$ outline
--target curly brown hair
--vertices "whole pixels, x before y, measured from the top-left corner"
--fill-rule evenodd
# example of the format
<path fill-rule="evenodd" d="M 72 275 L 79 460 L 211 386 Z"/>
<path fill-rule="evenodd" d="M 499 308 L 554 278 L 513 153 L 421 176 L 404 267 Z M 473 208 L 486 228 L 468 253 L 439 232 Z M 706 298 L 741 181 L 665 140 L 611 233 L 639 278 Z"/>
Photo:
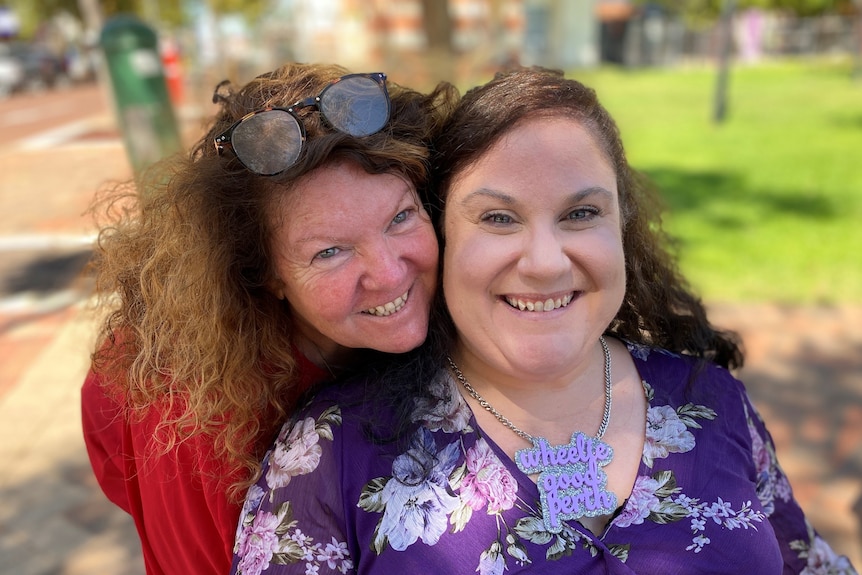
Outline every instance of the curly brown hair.
<path fill-rule="evenodd" d="M 390 82 L 391 114 L 389 123 L 378 133 L 358 139 L 331 129 L 318 113 L 299 111 L 308 137 L 298 162 L 276 177 L 259 176 L 247 171 L 232 154 L 217 155 L 212 139 L 249 112 L 269 107 L 286 106 L 315 94 L 348 71 L 338 66 L 290 64 L 258 77 L 236 91 L 224 83 L 217 88 L 213 101 L 220 105 L 205 134 L 188 153 L 166 159 L 138 179 L 109 190 L 92 209 L 108 219 L 101 230 L 93 264 L 104 317 L 91 366 L 129 409 L 128 417 L 141 417 L 153 407 L 164 413 L 157 432 L 157 453 L 166 454 L 178 443 L 202 434 L 212 444 L 216 458 L 226 461 L 231 474 L 230 493 L 237 499 L 259 472 L 261 455 L 291 408 L 284 398 L 294 397 L 298 375 L 294 347 L 294 326 L 287 308 L 268 288 L 274 278 L 272 259 L 273 206 L 304 175 L 321 166 L 345 160 L 357 162 L 369 173 L 395 172 L 423 189 L 428 175 L 428 146 L 431 134 L 446 115 L 457 93 L 446 83 L 426 95 Z"/>
<path fill-rule="evenodd" d="M 595 91 L 572 79 L 565 79 L 563 72 L 536 67 L 514 69 L 498 75 L 488 83 L 472 89 L 465 94 L 435 140 L 432 161 L 432 179 L 437 192 L 429 199 L 442 250 L 441 219 L 448 190 L 453 180 L 520 122 L 538 117 L 567 117 L 576 120 L 590 132 L 603 150 L 615 171 L 622 215 L 622 233 L 627 279 L 624 301 L 607 332 L 629 341 L 659 347 L 709 360 L 727 367 L 740 367 L 744 357 L 735 333 L 718 330 L 710 325 L 703 305 L 680 273 L 670 250 L 668 238 L 661 228 L 661 206 L 649 183 L 628 164 L 618 126 L 598 100 Z"/>

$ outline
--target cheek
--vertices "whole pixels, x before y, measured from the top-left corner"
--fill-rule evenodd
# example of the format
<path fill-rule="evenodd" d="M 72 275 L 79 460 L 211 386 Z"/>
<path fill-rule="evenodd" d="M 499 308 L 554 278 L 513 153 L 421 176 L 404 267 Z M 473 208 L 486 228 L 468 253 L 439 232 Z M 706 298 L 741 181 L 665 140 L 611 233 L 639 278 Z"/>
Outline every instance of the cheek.
<path fill-rule="evenodd" d="M 489 255 L 469 241 L 467 237 L 461 237 L 451 236 L 443 253 L 443 287 L 445 296 L 454 303 L 463 299 L 467 288 L 476 283 L 483 275 L 483 263 L 487 265 Z"/>
<path fill-rule="evenodd" d="M 356 278 L 351 274 L 336 274 L 318 277 L 305 277 L 301 279 L 294 278 L 291 282 L 288 298 L 292 308 L 308 322 L 316 327 L 323 323 L 329 323 L 336 322 L 348 314 L 357 289 Z"/>
<path fill-rule="evenodd" d="M 436 236 L 430 223 L 413 237 L 408 240 L 406 253 L 409 259 L 413 261 L 417 267 L 418 271 L 424 275 L 431 274 L 436 282 L 436 276 L 439 259 L 439 249 Z"/>
<path fill-rule="evenodd" d="M 626 277 L 625 266 L 625 258 L 621 240 L 618 236 L 610 236 L 603 239 L 602 244 L 596 247 L 595 255 L 590 263 L 596 277 L 600 279 L 608 288 L 625 292 L 625 286 Z"/>

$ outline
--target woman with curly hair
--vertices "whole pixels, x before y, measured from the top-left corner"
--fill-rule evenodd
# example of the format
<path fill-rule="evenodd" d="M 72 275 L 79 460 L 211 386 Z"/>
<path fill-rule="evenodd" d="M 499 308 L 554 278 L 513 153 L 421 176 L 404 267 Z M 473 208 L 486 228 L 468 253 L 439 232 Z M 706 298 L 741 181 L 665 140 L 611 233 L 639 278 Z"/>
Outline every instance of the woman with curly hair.
<path fill-rule="evenodd" d="M 617 126 L 591 89 L 550 69 L 516 69 L 466 93 L 433 142 L 433 215 L 443 254 L 441 290 L 428 338 L 421 348 L 393 359 L 387 369 L 323 390 L 284 426 L 265 461 L 261 479 L 248 492 L 232 572 L 238 575 L 319 573 L 642 574 L 671 573 L 854 573 L 846 558 L 838 557 L 807 523 L 776 460 L 771 439 L 741 384 L 728 370 L 743 363 L 736 337 L 712 327 L 702 304 L 678 272 L 663 237 L 653 197 L 628 165 Z"/>
<path fill-rule="evenodd" d="M 213 97 L 220 108 L 206 134 L 187 155 L 168 159 L 136 184 L 114 189 L 106 202 L 110 223 L 101 230 L 94 264 L 105 317 L 82 393 L 84 435 L 93 468 L 107 498 L 134 516 L 148 573 L 227 573 L 243 494 L 259 473 L 261 456 L 300 395 L 315 383 L 332 379 L 378 353 L 402 353 L 417 347 L 426 337 L 430 305 L 437 283 L 438 247 L 431 222 L 418 197 L 427 179 L 429 136 L 458 95 L 445 85 L 426 95 L 386 81 L 385 74 L 351 74 L 337 66 L 290 64 L 258 77 L 235 92 L 224 82 Z"/>

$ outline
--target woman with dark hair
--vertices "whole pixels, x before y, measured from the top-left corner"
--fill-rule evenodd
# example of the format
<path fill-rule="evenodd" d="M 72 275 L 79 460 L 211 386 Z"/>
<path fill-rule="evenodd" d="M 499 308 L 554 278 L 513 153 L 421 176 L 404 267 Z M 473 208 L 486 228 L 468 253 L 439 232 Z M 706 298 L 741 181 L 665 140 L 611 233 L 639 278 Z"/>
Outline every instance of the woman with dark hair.
<path fill-rule="evenodd" d="M 591 89 L 554 71 L 534 68 L 511 71 L 467 93 L 434 139 L 432 215 L 443 250 L 442 284 L 427 343 L 369 375 L 322 391 L 284 427 L 264 462 L 261 479 L 249 489 L 237 542 L 233 573 L 552 573 L 853 573 L 847 559 L 836 556 L 805 520 L 778 465 L 771 439 L 742 386 L 727 370 L 743 363 L 736 337 L 710 326 L 703 306 L 677 270 L 661 231 L 653 198 L 628 165 L 617 128 Z"/>
<path fill-rule="evenodd" d="M 429 309 L 437 284 L 438 250 L 432 224 L 418 197 L 428 177 L 428 146 L 432 128 L 440 122 L 456 92 L 443 86 L 428 96 L 386 81 L 385 74 L 351 74 L 337 66 L 290 64 L 257 78 L 236 91 L 222 83 L 213 98 L 220 108 L 206 134 L 187 156 L 167 160 L 136 186 L 119 187 L 105 200 L 110 222 L 102 229 L 94 263 L 105 317 L 82 393 L 84 434 L 93 469 L 107 497 L 133 516 L 140 536 L 147 573 L 227 573 L 243 494 L 259 473 L 262 455 L 297 399 L 308 387 L 350 370 L 376 352 L 403 353 L 421 344 L 427 333 Z"/>

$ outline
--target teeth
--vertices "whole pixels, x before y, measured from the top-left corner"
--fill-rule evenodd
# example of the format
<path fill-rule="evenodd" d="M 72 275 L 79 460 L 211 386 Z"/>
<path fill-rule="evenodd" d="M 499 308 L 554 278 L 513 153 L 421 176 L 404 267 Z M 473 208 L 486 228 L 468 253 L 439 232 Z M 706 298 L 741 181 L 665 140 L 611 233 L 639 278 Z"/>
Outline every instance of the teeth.
<path fill-rule="evenodd" d="M 552 311 L 559 308 L 567 306 L 573 299 L 573 294 L 570 293 L 561 298 L 551 298 L 541 301 L 527 301 L 506 296 L 506 301 L 509 305 L 522 311 L 530 311 L 543 312 Z"/>
<path fill-rule="evenodd" d="M 401 310 L 407 301 L 409 291 L 394 300 L 385 304 L 364 310 L 364 313 L 382 317 L 389 316 Z"/>

